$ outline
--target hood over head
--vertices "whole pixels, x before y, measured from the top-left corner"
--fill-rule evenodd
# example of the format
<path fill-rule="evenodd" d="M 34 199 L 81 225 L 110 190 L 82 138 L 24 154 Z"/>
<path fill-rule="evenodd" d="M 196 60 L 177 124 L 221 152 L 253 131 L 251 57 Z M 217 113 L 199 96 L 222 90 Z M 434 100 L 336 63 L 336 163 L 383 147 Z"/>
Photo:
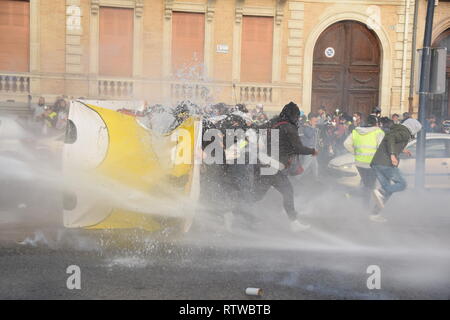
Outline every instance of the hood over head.
<path fill-rule="evenodd" d="M 373 108 L 372 111 L 373 114 L 380 113 L 381 113 L 382 109 L 381 111 L 381 107 L 377 106 Z"/>
<path fill-rule="evenodd" d="M 289 104 L 285 105 L 281 112 L 279 116 L 280 121 L 287 121 L 295 125 L 297 125 L 300 114 L 300 112 L 299 107 L 295 103 L 291 101 Z"/>
<path fill-rule="evenodd" d="M 358 127 L 354 129 L 359 133 L 357 134 L 364 135 L 370 133 L 379 129 L 381 128 L 375 126 L 373 127 Z"/>
<path fill-rule="evenodd" d="M 377 126 L 378 122 L 379 122 L 377 117 L 373 115 L 369 115 L 367 118 L 367 122 L 366 120 L 367 126 L 372 127 Z"/>
<path fill-rule="evenodd" d="M 411 118 L 409 118 L 402 123 L 403 126 L 407 127 L 410 132 L 412 136 L 414 136 L 422 129 L 422 125 L 421 124 L 418 120 Z"/>

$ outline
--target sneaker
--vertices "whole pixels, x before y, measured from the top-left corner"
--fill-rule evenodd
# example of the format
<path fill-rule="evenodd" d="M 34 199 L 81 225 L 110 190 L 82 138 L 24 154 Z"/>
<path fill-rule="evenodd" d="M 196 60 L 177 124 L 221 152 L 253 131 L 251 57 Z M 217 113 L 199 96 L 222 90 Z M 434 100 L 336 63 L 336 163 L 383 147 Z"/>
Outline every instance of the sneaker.
<path fill-rule="evenodd" d="M 380 208 L 384 208 L 384 204 L 385 198 L 381 192 L 380 190 L 376 189 L 372 191 L 374 192 L 373 193 L 374 197 L 377 204 Z"/>
<path fill-rule="evenodd" d="M 225 228 L 228 232 L 232 232 L 232 228 L 233 224 L 234 216 L 232 212 L 228 212 L 224 214 L 224 220 Z"/>
<path fill-rule="evenodd" d="M 307 224 L 302 223 L 298 220 L 293 220 L 290 225 L 291 229 L 292 232 L 296 232 L 308 230 L 311 226 Z"/>
<path fill-rule="evenodd" d="M 383 223 L 387 222 L 387 219 L 384 217 L 378 214 L 374 214 L 376 215 L 371 215 L 370 214 L 369 219 L 374 222 Z"/>

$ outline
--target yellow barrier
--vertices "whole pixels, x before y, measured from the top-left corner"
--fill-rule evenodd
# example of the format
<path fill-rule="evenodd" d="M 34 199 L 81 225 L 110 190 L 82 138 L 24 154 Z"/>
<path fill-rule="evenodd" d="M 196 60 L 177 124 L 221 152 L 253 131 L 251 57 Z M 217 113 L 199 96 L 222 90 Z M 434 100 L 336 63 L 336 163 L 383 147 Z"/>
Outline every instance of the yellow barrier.
<path fill-rule="evenodd" d="M 83 167 L 84 171 L 108 180 L 113 183 L 150 196 L 166 198 L 170 201 L 174 201 L 173 194 L 189 196 L 194 184 L 194 170 L 194 150 L 195 140 L 199 137 L 195 118 L 191 117 L 186 120 L 172 132 L 162 135 L 158 135 L 140 125 L 134 117 L 101 107 L 83 103 L 79 101 L 72 101 L 69 117 L 75 128 L 77 137 L 74 142 L 64 145 L 64 164 L 71 167 Z M 149 231 L 161 230 L 168 221 L 183 224 L 188 220 L 192 219 L 192 214 L 177 219 L 161 218 L 157 211 L 151 214 L 95 203 L 95 199 L 90 199 L 84 203 L 79 203 L 73 208 L 65 210 L 64 224 L 70 228 L 101 229 L 130 229 L 137 228 Z M 74 193 L 79 194 L 78 201 L 89 198 L 88 195 L 82 197 L 83 190 Z"/>

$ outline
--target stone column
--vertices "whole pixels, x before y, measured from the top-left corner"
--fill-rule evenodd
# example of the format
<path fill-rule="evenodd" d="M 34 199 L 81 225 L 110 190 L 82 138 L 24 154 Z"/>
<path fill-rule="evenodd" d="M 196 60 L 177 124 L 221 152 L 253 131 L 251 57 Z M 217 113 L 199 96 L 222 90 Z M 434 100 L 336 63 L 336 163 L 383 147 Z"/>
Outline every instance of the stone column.
<path fill-rule="evenodd" d="M 41 63 L 40 58 L 40 0 L 30 0 L 30 71 L 31 75 L 30 80 L 30 95 L 35 96 L 41 95 L 40 80 Z"/>
<path fill-rule="evenodd" d="M 98 96 L 98 80 L 99 64 L 98 66 L 99 58 L 99 17 L 100 5 L 99 0 L 91 0 L 90 25 L 90 37 L 89 68 L 89 97 L 93 98 Z"/>
<path fill-rule="evenodd" d="M 210 79 L 214 78 L 213 77 L 213 65 L 214 49 L 213 45 L 214 45 L 213 41 L 214 37 L 214 22 L 213 24 L 215 10 L 214 6 L 216 0 L 208 0 L 206 10 L 205 33 L 204 61 L 206 72 L 205 76 Z"/>
<path fill-rule="evenodd" d="M 134 87 L 134 94 L 136 98 L 142 98 L 142 85 L 141 81 L 143 68 L 143 32 L 144 28 L 143 23 L 143 7 L 144 5 L 142 0 L 136 0 L 135 7 L 134 27 L 133 54 L 133 78 L 135 78 Z"/>
<path fill-rule="evenodd" d="M 83 31 L 81 23 L 82 13 L 80 5 L 80 0 L 66 0 L 66 52 L 65 56 L 66 58 L 66 73 L 73 74 L 80 74 L 83 72 L 82 67 L 82 53 L 81 38 Z"/>
<path fill-rule="evenodd" d="M 173 0 L 165 0 L 164 14 L 163 21 L 163 60 L 162 67 L 163 81 L 169 80 L 171 76 L 171 53 L 172 47 L 171 43 L 172 25 L 172 18 Z M 163 83 L 163 98 L 168 101 L 170 98 L 170 83 Z"/>
<path fill-rule="evenodd" d="M 288 68 L 286 77 L 286 81 L 290 83 L 301 84 L 302 72 L 303 58 L 304 36 L 304 2 L 294 1 L 289 1 L 288 40 L 288 56 L 286 57 L 286 61 Z"/>
<path fill-rule="evenodd" d="M 233 29 L 233 52 L 232 61 L 233 59 L 232 66 L 232 81 L 235 83 L 240 81 L 240 75 L 241 53 L 241 36 L 242 26 L 243 12 L 244 0 L 236 0 L 235 17 L 235 21 Z"/>

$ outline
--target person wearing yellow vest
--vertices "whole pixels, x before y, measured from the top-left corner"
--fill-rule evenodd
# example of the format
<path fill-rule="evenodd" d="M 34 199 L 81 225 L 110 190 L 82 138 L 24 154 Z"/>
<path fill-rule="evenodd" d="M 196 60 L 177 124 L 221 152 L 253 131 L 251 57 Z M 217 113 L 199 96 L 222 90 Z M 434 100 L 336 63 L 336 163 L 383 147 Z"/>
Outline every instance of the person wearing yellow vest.
<path fill-rule="evenodd" d="M 377 117 L 370 115 L 367 120 L 367 127 L 356 127 L 344 142 L 344 147 L 350 152 L 354 154 L 356 167 L 361 177 L 362 184 L 368 191 L 366 195 L 368 199 L 370 199 L 371 191 L 375 189 L 376 179 L 376 175 L 374 171 L 370 166 L 370 165 L 375 154 L 385 135 L 383 131 L 379 128 Z"/>
<path fill-rule="evenodd" d="M 49 107 L 45 106 L 44 111 L 39 117 L 43 122 L 44 124 L 42 130 L 43 135 L 47 135 L 50 129 L 54 128 L 56 123 L 58 114 L 56 113 L 52 107 Z"/>

